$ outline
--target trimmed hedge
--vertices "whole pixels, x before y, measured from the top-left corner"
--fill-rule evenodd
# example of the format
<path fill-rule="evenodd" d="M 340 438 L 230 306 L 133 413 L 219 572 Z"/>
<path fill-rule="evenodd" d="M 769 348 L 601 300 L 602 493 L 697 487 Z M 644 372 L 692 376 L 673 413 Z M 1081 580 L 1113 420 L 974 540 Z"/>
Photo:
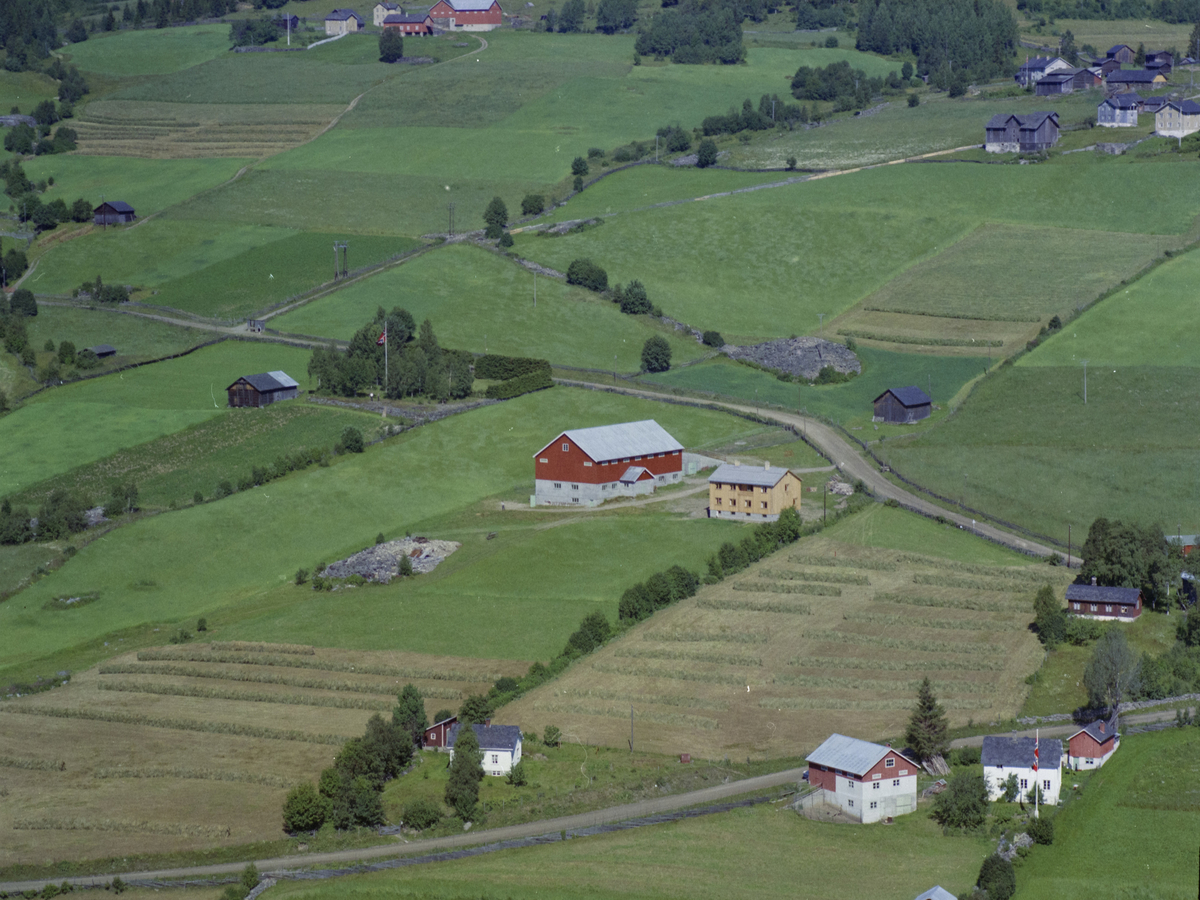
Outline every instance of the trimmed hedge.
<path fill-rule="evenodd" d="M 490 399 L 508 399 L 554 386 L 548 367 L 546 370 L 536 371 L 489 386 L 486 392 L 486 397 Z"/>
<path fill-rule="evenodd" d="M 525 375 L 541 372 L 550 373 L 551 366 L 548 360 L 532 358 L 513 357 L 493 354 L 487 354 L 477 358 L 474 362 L 476 378 L 503 381 Z"/>

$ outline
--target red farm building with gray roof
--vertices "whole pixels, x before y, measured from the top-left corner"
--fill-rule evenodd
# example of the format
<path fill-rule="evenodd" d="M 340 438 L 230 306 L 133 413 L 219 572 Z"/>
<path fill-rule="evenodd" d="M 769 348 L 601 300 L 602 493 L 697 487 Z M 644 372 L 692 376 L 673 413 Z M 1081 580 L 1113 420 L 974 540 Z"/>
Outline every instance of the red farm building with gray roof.
<path fill-rule="evenodd" d="M 439 0 L 429 11 L 433 24 L 446 30 L 467 31 L 490 31 L 502 25 L 503 12 L 497 0 Z"/>
<path fill-rule="evenodd" d="M 824 799 L 865 824 L 915 811 L 917 806 L 917 777 L 920 767 L 918 763 L 893 748 L 834 733 L 807 757 L 809 784 L 824 791 Z"/>
<path fill-rule="evenodd" d="M 618 497 L 653 493 L 656 486 L 679 482 L 683 469 L 683 446 L 653 420 L 634 422 L 565 431 L 534 454 L 535 464 L 535 482 L 534 505 L 592 505 Z"/>

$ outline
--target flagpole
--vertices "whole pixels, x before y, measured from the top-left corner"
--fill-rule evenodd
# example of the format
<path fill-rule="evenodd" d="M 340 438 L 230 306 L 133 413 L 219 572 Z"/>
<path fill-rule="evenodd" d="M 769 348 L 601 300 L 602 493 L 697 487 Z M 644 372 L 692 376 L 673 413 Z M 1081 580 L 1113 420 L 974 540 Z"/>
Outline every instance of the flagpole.
<path fill-rule="evenodd" d="M 1039 801 L 1040 790 L 1039 759 L 1039 755 L 1038 750 L 1040 741 L 1039 740 L 1040 729 L 1035 729 L 1035 761 L 1034 765 L 1035 779 L 1035 818 L 1040 818 Z"/>

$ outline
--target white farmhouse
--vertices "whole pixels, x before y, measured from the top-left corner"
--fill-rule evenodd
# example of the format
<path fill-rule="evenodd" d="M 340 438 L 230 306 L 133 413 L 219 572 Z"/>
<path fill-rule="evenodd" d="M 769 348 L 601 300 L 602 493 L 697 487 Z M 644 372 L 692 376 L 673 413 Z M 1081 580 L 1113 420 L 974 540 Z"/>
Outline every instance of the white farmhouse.
<path fill-rule="evenodd" d="M 522 750 L 522 735 L 519 726 L 473 724 L 472 728 L 475 732 L 483 755 L 482 767 L 485 774 L 493 776 L 504 776 L 521 760 Z M 461 725 L 457 723 L 451 727 L 446 746 L 453 762 L 454 748 Z"/>
<path fill-rule="evenodd" d="M 1051 805 L 1058 804 L 1061 787 L 1064 756 L 1061 742 L 1053 738 L 1037 743 L 1038 751 L 1037 768 L 1035 772 L 1035 738 L 1023 737 L 987 736 L 983 739 L 982 762 L 990 800 L 996 800 L 1003 796 L 1005 783 L 1011 775 L 1016 775 L 1020 796 L 1032 801 L 1034 785 L 1040 784 L 1042 791 L 1042 802 Z"/>
<path fill-rule="evenodd" d="M 824 790 L 825 800 L 866 824 L 915 811 L 917 803 L 917 777 L 920 767 L 918 763 L 889 747 L 837 734 L 833 734 L 807 757 L 810 785 Z"/>

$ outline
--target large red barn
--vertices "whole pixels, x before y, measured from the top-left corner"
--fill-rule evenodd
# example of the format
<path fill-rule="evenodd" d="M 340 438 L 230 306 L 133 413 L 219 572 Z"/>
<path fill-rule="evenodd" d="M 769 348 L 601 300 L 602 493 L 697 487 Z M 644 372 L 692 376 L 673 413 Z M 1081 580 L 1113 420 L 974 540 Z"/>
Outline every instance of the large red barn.
<path fill-rule="evenodd" d="M 428 12 L 434 24 L 448 30 L 475 31 L 490 31 L 502 25 L 503 12 L 497 0 L 439 0 Z"/>
<path fill-rule="evenodd" d="M 534 454 L 535 462 L 535 505 L 595 504 L 616 497 L 652 493 L 656 486 L 680 481 L 683 469 L 683 447 L 654 420 L 636 422 L 565 431 Z"/>

